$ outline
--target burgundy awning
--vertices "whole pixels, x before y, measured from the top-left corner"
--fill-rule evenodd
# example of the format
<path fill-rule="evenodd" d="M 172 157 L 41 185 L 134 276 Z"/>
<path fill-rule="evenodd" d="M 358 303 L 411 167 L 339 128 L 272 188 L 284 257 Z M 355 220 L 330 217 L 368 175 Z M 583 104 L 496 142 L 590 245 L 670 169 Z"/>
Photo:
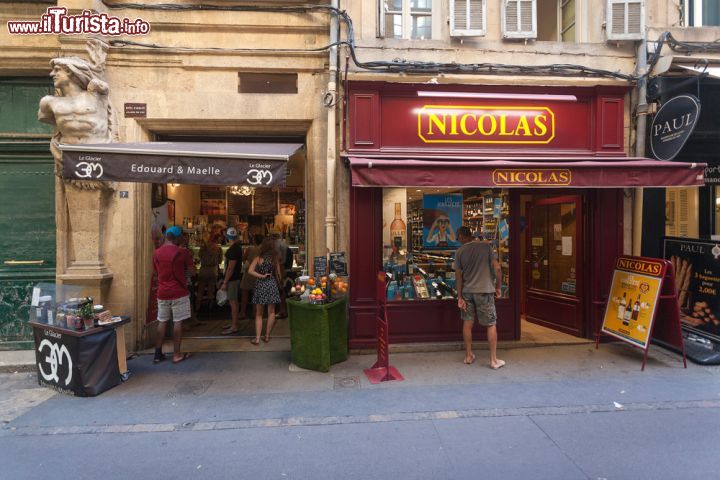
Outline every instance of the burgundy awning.
<path fill-rule="evenodd" d="M 348 157 L 351 170 L 353 186 L 414 187 L 522 187 L 597 188 L 694 186 L 702 186 L 705 164 L 661 161 L 644 158 L 614 157 L 589 159 L 585 158 L 554 160 L 546 158 L 480 159 L 465 160 L 449 159 L 396 159 Z"/>

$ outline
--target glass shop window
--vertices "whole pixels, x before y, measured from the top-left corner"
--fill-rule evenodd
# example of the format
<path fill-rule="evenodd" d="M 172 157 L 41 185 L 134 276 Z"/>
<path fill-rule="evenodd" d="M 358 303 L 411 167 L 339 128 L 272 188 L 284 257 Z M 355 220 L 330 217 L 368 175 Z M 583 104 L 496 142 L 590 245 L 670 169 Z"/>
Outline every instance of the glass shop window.
<path fill-rule="evenodd" d="M 509 298 L 509 272 L 510 268 L 509 235 L 509 195 L 506 189 L 492 189 L 384 188 L 383 193 L 383 269 L 392 276 L 388 291 L 388 299 L 394 301 L 406 301 L 456 298 L 454 263 L 455 252 L 461 245 L 456 233 L 461 225 L 467 226 L 473 233 L 476 241 L 491 242 L 501 267 L 503 298 Z"/>

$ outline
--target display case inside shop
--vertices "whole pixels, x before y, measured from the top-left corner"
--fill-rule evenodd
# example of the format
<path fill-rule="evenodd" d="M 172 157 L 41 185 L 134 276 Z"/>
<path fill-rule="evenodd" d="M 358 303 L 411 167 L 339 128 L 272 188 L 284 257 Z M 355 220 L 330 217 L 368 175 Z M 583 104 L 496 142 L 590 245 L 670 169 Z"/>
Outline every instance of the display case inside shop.
<path fill-rule="evenodd" d="M 509 230 L 509 195 L 506 189 L 421 189 L 387 188 L 383 190 L 383 270 L 390 275 L 387 290 L 388 301 L 411 301 L 453 299 L 457 297 L 454 264 L 455 253 L 461 244 L 455 235 L 460 226 L 467 226 L 476 237 L 476 241 L 490 242 L 501 266 L 503 299 L 509 296 L 510 267 Z M 401 227 L 405 229 L 404 235 L 399 231 Z"/>
<path fill-rule="evenodd" d="M 122 321 L 121 317 L 112 315 L 111 311 L 100 304 L 96 304 L 93 298 L 89 296 L 83 287 L 65 284 L 61 285 L 46 283 L 40 283 L 34 286 L 28 320 L 40 324 L 45 324 L 57 328 L 75 331 L 85 331 L 100 326 L 109 325 Z"/>

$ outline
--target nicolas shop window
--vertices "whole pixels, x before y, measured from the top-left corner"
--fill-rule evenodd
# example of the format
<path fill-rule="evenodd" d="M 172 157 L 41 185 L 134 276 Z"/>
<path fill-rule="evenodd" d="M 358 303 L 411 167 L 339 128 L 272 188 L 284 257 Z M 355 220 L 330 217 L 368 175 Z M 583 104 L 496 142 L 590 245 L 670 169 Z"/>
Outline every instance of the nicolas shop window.
<path fill-rule="evenodd" d="M 456 280 L 453 265 L 456 251 L 461 245 L 456 231 L 463 225 L 469 228 L 477 241 L 490 242 L 501 266 L 503 298 L 509 297 L 509 196 L 507 190 L 495 189 L 384 188 L 383 196 L 383 270 L 392 277 L 388 287 L 388 299 L 392 301 L 408 301 L 456 298 Z"/>

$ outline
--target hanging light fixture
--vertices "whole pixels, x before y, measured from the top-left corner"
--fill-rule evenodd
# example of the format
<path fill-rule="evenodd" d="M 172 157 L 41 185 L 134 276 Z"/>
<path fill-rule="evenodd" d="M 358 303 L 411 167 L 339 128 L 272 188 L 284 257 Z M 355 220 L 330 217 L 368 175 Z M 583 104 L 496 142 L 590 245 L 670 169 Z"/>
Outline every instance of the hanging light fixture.
<path fill-rule="evenodd" d="M 234 185 L 229 188 L 231 194 L 236 195 L 248 196 L 253 195 L 255 191 L 255 187 L 250 187 L 246 185 Z"/>

